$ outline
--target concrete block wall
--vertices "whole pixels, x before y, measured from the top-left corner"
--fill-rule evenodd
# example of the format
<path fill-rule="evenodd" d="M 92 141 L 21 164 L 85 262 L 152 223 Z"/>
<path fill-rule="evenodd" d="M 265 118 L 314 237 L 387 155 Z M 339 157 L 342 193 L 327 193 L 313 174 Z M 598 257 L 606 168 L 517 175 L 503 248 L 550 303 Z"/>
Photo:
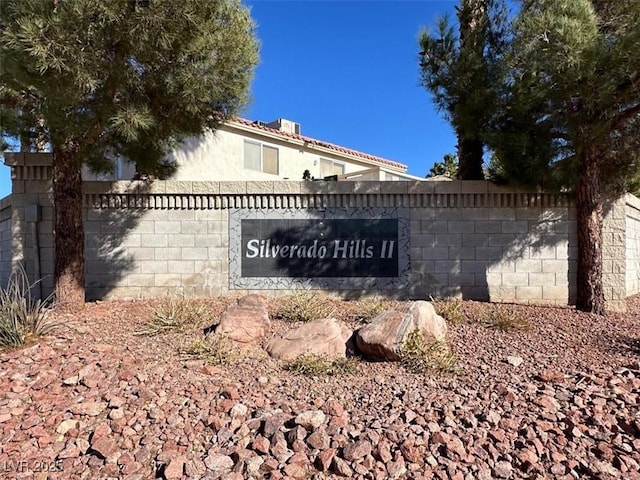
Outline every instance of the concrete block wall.
<path fill-rule="evenodd" d="M 86 278 L 88 299 L 119 297 L 155 297 L 179 294 L 189 296 L 211 296 L 227 293 L 228 261 L 228 234 L 227 211 L 220 209 L 154 209 L 145 211 L 122 209 L 100 209 L 86 208 Z"/>
<path fill-rule="evenodd" d="M 0 200 L 0 287 L 4 287 L 11 276 L 12 266 L 12 215 L 11 198 L 10 196 Z"/>
<path fill-rule="evenodd" d="M 576 235 L 573 209 L 566 199 L 549 195 L 525 194 L 484 183 L 452 182 L 436 186 L 438 193 L 442 187 L 450 192 L 447 197 L 435 198 L 437 206 L 411 209 L 411 266 L 415 281 L 427 286 L 432 296 L 459 296 L 465 298 L 501 302 L 567 304 L 575 299 L 576 249 Z"/>
<path fill-rule="evenodd" d="M 432 295 L 454 296 L 498 302 L 565 304 L 574 302 L 576 265 L 575 244 L 576 238 L 571 219 L 573 212 L 570 207 L 539 207 L 533 208 L 500 207 L 469 209 L 425 209 L 412 211 L 413 224 L 411 239 L 411 264 L 413 276 L 419 274 L 414 281 L 430 286 Z"/>
<path fill-rule="evenodd" d="M 625 202 L 626 224 L 625 232 L 626 242 L 626 275 L 625 279 L 626 285 L 626 294 L 629 295 L 640 293 L 640 199 L 632 195 L 626 195 Z"/>
<path fill-rule="evenodd" d="M 520 303 L 571 304 L 575 298 L 577 243 L 574 207 L 565 196 L 498 187 L 488 182 L 383 182 L 377 181 L 325 182 L 270 181 L 202 182 L 153 181 L 149 182 L 84 182 L 84 203 L 87 295 L 89 299 L 154 297 L 168 295 L 205 296 L 244 292 L 229 288 L 229 209 L 271 209 L 398 208 L 409 210 L 409 286 L 395 291 L 367 292 L 346 291 L 341 294 L 379 294 L 399 297 L 457 296 L 473 299 Z M 13 241 L 13 259 L 28 259 L 34 256 L 29 225 L 24 220 L 24 206 L 35 202 L 43 206 L 38 235 L 41 273 L 48 281 L 44 285 L 50 292 L 53 269 L 53 239 L 51 230 L 50 167 L 32 162 L 29 166 L 14 162 L 14 193 L 12 197 Z M 604 229 L 605 293 L 609 309 L 622 309 L 631 284 L 631 271 L 624 259 L 637 252 L 637 224 L 630 221 L 629 208 L 624 199 L 608 207 Z M 267 291 L 271 294 L 282 294 L 286 291 Z"/>
<path fill-rule="evenodd" d="M 513 302 L 567 304 L 574 298 L 576 243 L 574 214 L 571 205 L 563 196 L 520 192 L 495 186 L 487 182 L 219 182 L 156 182 L 150 185 L 126 182 L 85 184 L 87 247 L 87 291 L 90 298 L 121 296 L 144 297 L 179 293 L 189 295 L 212 295 L 230 293 L 228 280 L 229 208 L 255 208 L 402 207 L 410 210 L 410 288 L 384 294 L 400 297 L 458 296 L 482 300 Z"/>
<path fill-rule="evenodd" d="M 624 305 L 627 296 L 626 285 L 626 218 L 626 204 L 625 197 L 623 196 L 617 200 L 609 202 L 605 205 L 603 223 L 603 286 L 608 308 L 614 310 L 621 309 Z"/>

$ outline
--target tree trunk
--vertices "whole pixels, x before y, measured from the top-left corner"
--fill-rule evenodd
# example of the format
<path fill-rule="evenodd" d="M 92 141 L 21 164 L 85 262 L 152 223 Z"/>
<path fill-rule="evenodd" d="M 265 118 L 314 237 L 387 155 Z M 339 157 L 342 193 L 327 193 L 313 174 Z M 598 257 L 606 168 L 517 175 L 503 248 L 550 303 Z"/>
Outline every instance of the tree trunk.
<path fill-rule="evenodd" d="M 587 148 L 581 154 L 576 200 L 578 241 L 577 291 L 576 308 L 582 311 L 590 312 L 601 315 L 605 313 L 605 304 L 603 288 L 602 265 L 602 243 L 603 205 L 600 180 L 600 167 L 598 161 L 599 150 L 592 148 Z"/>
<path fill-rule="evenodd" d="M 480 180 L 484 179 L 484 175 L 482 167 L 483 161 L 483 142 L 475 138 L 461 138 L 461 134 L 458 132 L 458 159 L 459 161 L 457 174 L 457 178 L 461 180 Z"/>
<path fill-rule="evenodd" d="M 470 58 L 476 59 L 469 71 L 466 72 L 467 80 L 478 89 L 482 84 L 485 77 L 483 73 L 486 61 L 483 54 L 485 42 L 483 33 L 486 28 L 487 0 L 462 0 L 458 13 L 460 40 L 460 61 L 467 63 Z M 465 129 L 459 128 L 456 132 L 458 140 L 458 156 L 459 162 L 457 178 L 461 180 L 484 180 L 483 165 L 483 142 L 475 135 L 482 120 L 480 112 L 475 112 L 479 115 L 473 121 L 479 125 L 469 131 L 469 125 Z M 467 111 L 467 115 L 471 114 L 473 100 L 463 98 L 460 100 L 464 106 L 462 110 Z M 477 92 L 467 91 L 470 98 L 477 96 Z"/>
<path fill-rule="evenodd" d="M 82 190 L 81 165 L 77 159 L 77 151 L 72 148 L 54 149 L 53 160 L 54 245 L 54 289 L 57 302 L 74 305 L 81 305 L 85 302 L 84 263 L 84 233 L 82 219 Z"/>

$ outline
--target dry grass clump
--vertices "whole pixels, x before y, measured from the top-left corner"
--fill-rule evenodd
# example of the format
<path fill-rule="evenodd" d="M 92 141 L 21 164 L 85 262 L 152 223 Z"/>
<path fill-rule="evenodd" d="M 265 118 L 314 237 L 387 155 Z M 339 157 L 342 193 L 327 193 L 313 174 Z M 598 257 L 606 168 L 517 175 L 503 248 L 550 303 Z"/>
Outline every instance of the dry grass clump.
<path fill-rule="evenodd" d="M 353 312 L 349 314 L 350 319 L 360 322 L 369 322 L 379 314 L 393 307 L 397 302 L 393 300 L 384 299 L 384 298 L 375 296 L 377 297 L 366 298 L 351 302 L 350 309 Z"/>
<path fill-rule="evenodd" d="M 30 340 L 44 335 L 57 326 L 54 322 L 49 321 L 48 316 L 49 311 L 44 305 L 51 299 L 50 297 L 43 302 L 39 299 L 35 300 L 31 298 L 31 291 L 35 284 L 29 285 L 26 274 L 23 269 L 18 269 L 12 275 L 6 288 L 0 290 L 0 347 L 18 347 L 24 345 Z"/>
<path fill-rule="evenodd" d="M 308 322 L 318 319 L 331 317 L 335 310 L 333 304 L 328 298 L 313 292 L 302 292 L 294 294 L 288 295 L 275 299 L 271 304 L 271 310 L 270 314 L 272 318 L 282 320 L 293 322 Z"/>
<path fill-rule="evenodd" d="M 461 323 L 466 319 L 462 311 L 462 301 L 459 299 L 453 299 L 431 298 L 431 302 L 437 314 L 443 318 L 448 322 L 454 324 Z"/>
<path fill-rule="evenodd" d="M 516 309 L 508 305 L 495 304 L 490 307 L 483 315 L 481 319 L 481 323 L 488 328 L 499 330 L 504 332 L 523 331 L 529 330 L 531 327 L 531 321 Z"/>
<path fill-rule="evenodd" d="M 239 348 L 230 340 L 224 335 L 211 335 L 203 339 L 199 339 L 194 341 L 180 352 L 186 357 L 201 360 L 208 364 L 215 365 L 225 365 L 233 363 L 241 359 L 242 354 Z"/>
<path fill-rule="evenodd" d="M 437 341 L 429 344 L 425 342 L 423 337 L 417 328 L 410 333 L 402 347 L 401 358 L 401 363 L 409 372 L 420 374 L 438 374 L 453 373 L 456 368 L 457 357 L 446 341 Z"/>
<path fill-rule="evenodd" d="M 298 357 L 289 363 L 286 368 L 295 373 L 310 376 L 325 376 L 348 375 L 355 375 L 359 370 L 356 359 L 352 358 L 337 357 L 331 358 L 324 356 L 309 354 Z"/>
<path fill-rule="evenodd" d="M 182 332 L 191 327 L 200 323 L 207 312 L 207 307 L 197 300 L 181 297 L 164 298 L 160 305 L 152 310 L 151 316 L 142 328 L 134 333 L 137 335 L 147 335 L 149 336 L 172 332 Z"/>

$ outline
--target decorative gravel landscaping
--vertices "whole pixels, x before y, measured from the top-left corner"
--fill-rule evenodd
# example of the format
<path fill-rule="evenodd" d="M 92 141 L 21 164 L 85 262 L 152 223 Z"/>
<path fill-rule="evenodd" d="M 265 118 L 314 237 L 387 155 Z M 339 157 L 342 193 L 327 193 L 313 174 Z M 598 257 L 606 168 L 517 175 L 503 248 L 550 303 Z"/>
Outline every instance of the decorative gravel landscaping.
<path fill-rule="evenodd" d="M 194 302 L 197 315 L 187 324 L 172 325 L 171 319 L 157 320 L 167 308 L 167 301 L 96 302 L 76 311 L 54 308 L 49 318 L 61 325 L 26 348 L 0 350 L 0 474 L 1 478 L 128 479 L 362 478 L 517 479 L 640 478 L 640 295 L 627 299 L 628 311 L 600 317 L 564 308 L 462 302 L 436 305 L 449 315 L 447 341 L 453 366 L 416 373 L 403 362 L 369 362 L 356 357 L 327 369 L 290 364 L 270 358 L 260 346 L 241 351 L 221 341 L 214 345 L 202 332 L 218 322 L 223 309 L 235 299 L 223 298 Z M 399 302 L 325 300 L 333 316 L 356 330 L 381 309 L 396 306 Z M 271 326 L 267 339 L 301 325 L 279 317 L 276 299 L 269 304 Z"/>

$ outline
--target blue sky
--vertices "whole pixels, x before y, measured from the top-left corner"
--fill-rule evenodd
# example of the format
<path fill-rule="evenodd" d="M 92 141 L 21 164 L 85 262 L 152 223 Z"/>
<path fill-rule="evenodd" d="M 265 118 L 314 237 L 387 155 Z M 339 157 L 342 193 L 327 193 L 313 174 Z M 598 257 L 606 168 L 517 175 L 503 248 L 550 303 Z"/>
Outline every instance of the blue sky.
<path fill-rule="evenodd" d="M 433 105 L 430 94 L 419 85 L 418 48 L 417 38 L 421 27 L 433 27 L 438 17 L 448 13 L 454 19 L 456 0 L 350 0 L 245 0 L 257 25 L 257 34 L 261 42 L 261 62 L 256 71 L 252 92 L 253 102 L 243 115 L 252 120 L 270 121 L 282 117 L 301 123 L 302 134 L 407 164 L 412 175 L 425 176 L 435 161 L 440 161 L 445 153 L 455 153 L 456 140 L 448 123 Z"/>
<path fill-rule="evenodd" d="M 433 26 L 438 17 L 447 13 L 453 16 L 456 0 L 243 0 L 251 9 L 261 44 L 261 61 L 256 71 L 252 89 L 252 102 L 242 114 L 247 119 L 268 121 L 283 117 L 300 123 L 302 134 L 406 164 L 410 174 L 424 177 L 434 162 L 441 160 L 445 153 L 454 153 L 456 141 L 450 126 L 434 107 L 429 93 L 419 85 L 418 52 L 417 36 L 420 28 Z M 2 166 L 0 170 L 0 199 L 10 192 L 9 168 Z"/>

